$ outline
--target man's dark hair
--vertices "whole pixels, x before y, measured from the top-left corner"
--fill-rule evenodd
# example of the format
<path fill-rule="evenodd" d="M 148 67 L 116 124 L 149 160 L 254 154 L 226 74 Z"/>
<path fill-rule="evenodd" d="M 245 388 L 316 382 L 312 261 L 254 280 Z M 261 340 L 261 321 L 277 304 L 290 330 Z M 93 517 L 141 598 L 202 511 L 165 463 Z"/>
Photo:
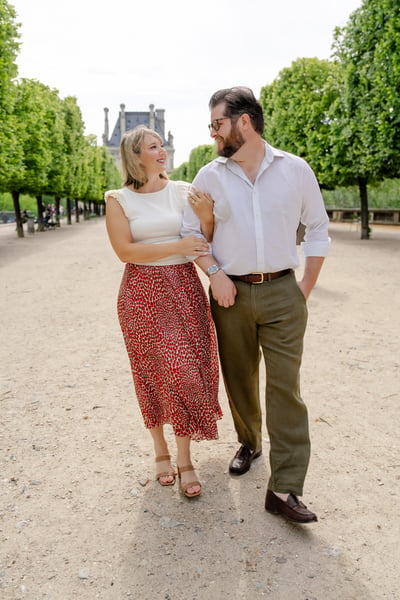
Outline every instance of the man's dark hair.
<path fill-rule="evenodd" d="M 229 117 L 234 120 L 244 113 L 248 114 L 255 130 L 261 135 L 264 133 L 264 119 L 262 107 L 255 97 L 251 89 L 246 87 L 238 86 L 219 90 L 213 94 L 209 102 L 209 106 L 210 110 L 221 103 L 226 103 L 224 116 Z"/>

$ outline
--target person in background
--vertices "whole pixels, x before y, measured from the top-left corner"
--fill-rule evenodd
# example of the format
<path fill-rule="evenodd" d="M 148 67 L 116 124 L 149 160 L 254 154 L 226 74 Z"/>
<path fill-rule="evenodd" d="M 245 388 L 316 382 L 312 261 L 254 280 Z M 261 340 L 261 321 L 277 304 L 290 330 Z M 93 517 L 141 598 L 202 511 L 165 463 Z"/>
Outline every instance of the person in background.
<path fill-rule="evenodd" d="M 167 155 L 160 136 L 151 129 L 140 127 L 126 133 L 121 140 L 121 155 L 124 183 L 122 189 L 106 191 L 106 222 L 109 239 L 117 257 L 126 264 L 118 298 L 118 315 L 131 366 L 136 393 L 145 425 L 149 429 L 154 445 L 158 481 L 162 486 L 174 485 L 176 476 L 164 433 L 164 424 L 170 424 L 174 431 L 177 449 L 176 463 L 183 493 L 190 499 L 201 494 L 201 485 L 196 476 L 191 459 L 191 441 L 218 439 L 217 420 L 223 416 L 218 401 L 218 361 L 216 335 L 206 295 L 193 262 L 194 257 L 206 256 L 210 251 L 208 242 L 200 235 L 180 238 L 180 230 L 184 207 L 190 197 L 199 217 L 205 237 L 211 237 L 213 228 L 212 197 L 191 189 L 188 183 L 168 180 L 165 169 Z"/>
<path fill-rule="evenodd" d="M 250 470 L 251 462 L 262 454 L 262 422 L 259 392 L 259 363 L 262 350 L 266 369 L 266 421 L 270 444 L 270 474 L 264 508 L 293 521 L 303 523 L 317 520 L 316 514 L 309 510 L 301 500 L 310 454 L 310 443 L 307 410 L 300 393 L 300 369 L 307 318 L 307 299 L 316 282 L 329 246 L 328 219 L 316 177 L 307 163 L 300 158 L 272 147 L 263 140 L 264 122 L 262 107 L 248 87 L 234 87 L 217 91 L 210 99 L 211 123 L 209 127 L 219 157 L 201 169 L 193 181 L 196 188 L 211 195 L 214 201 L 214 228 L 212 254 L 199 256 L 196 262 L 209 275 L 211 309 L 217 331 L 220 360 L 230 406 L 240 446 L 229 466 L 230 474 L 241 475 Z M 304 275 L 296 282 L 294 271 L 299 265 L 296 244 L 296 232 L 300 222 L 306 227 L 302 247 L 305 258 Z M 189 207 L 185 212 L 181 234 L 187 236 L 199 235 L 201 230 L 198 216 Z"/>

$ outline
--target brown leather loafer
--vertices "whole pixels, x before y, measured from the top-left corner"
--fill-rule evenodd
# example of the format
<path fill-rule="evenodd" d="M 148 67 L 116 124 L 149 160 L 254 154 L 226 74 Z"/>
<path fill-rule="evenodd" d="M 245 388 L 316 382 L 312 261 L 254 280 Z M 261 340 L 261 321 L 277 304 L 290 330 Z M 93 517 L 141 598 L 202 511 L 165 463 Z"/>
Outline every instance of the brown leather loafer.
<path fill-rule="evenodd" d="M 289 494 L 288 499 L 284 501 L 274 494 L 271 490 L 267 490 L 265 505 L 266 510 L 274 514 L 281 514 L 289 520 L 298 523 L 306 523 L 318 520 L 317 515 L 312 512 L 293 494 Z"/>
<path fill-rule="evenodd" d="M 245 445 L 242 445 L 237 452 L 232 460 L 229 465 L 229 473 L 237 475 L 241 475 L 247 472 L 250 468 L 252 461 L 257 458 L 262 454 L 262 450 L 255 451 L 251 449 Z"/>

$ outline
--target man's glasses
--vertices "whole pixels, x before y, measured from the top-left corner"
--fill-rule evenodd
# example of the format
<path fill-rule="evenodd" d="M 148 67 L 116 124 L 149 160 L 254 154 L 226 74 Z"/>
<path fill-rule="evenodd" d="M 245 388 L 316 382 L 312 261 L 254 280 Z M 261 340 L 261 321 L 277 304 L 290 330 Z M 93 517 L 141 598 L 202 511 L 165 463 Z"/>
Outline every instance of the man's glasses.
<path fill-rule="evenodd" d="M 221 125 L 220 122 L 227 118 L 231 118 L 227 116 L 222 116 L 224 117 L 217 118 L 213 120 L 211 124 L 208 125 L 208 128 L 210 132 L 211 133 L 213 129 L 216 133 L 219 130 Z"/>

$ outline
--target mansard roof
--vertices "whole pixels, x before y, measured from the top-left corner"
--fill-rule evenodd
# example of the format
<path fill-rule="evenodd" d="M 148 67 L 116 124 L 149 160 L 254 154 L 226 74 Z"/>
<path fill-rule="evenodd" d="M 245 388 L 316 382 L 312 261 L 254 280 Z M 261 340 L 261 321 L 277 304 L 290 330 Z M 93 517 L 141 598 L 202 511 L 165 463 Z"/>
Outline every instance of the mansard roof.
<path fill-rule="evenodd" d="M 144 112 L 129 112 L 125 111 L 126 131 L 133 129 L 139 125 L 143 125 L 150 128 L 150 112 L 142 111 Z M 119 147 L 121 139 L 121 123 L 120 121 L 121 113 L 120 113 L 111 136 L 106 145 Z M 164 144 L 168 144 L 165 138 L 164 126 L 155 114 L 154 122 L 155 124 L 154 129 L 161 137 Z"/>

